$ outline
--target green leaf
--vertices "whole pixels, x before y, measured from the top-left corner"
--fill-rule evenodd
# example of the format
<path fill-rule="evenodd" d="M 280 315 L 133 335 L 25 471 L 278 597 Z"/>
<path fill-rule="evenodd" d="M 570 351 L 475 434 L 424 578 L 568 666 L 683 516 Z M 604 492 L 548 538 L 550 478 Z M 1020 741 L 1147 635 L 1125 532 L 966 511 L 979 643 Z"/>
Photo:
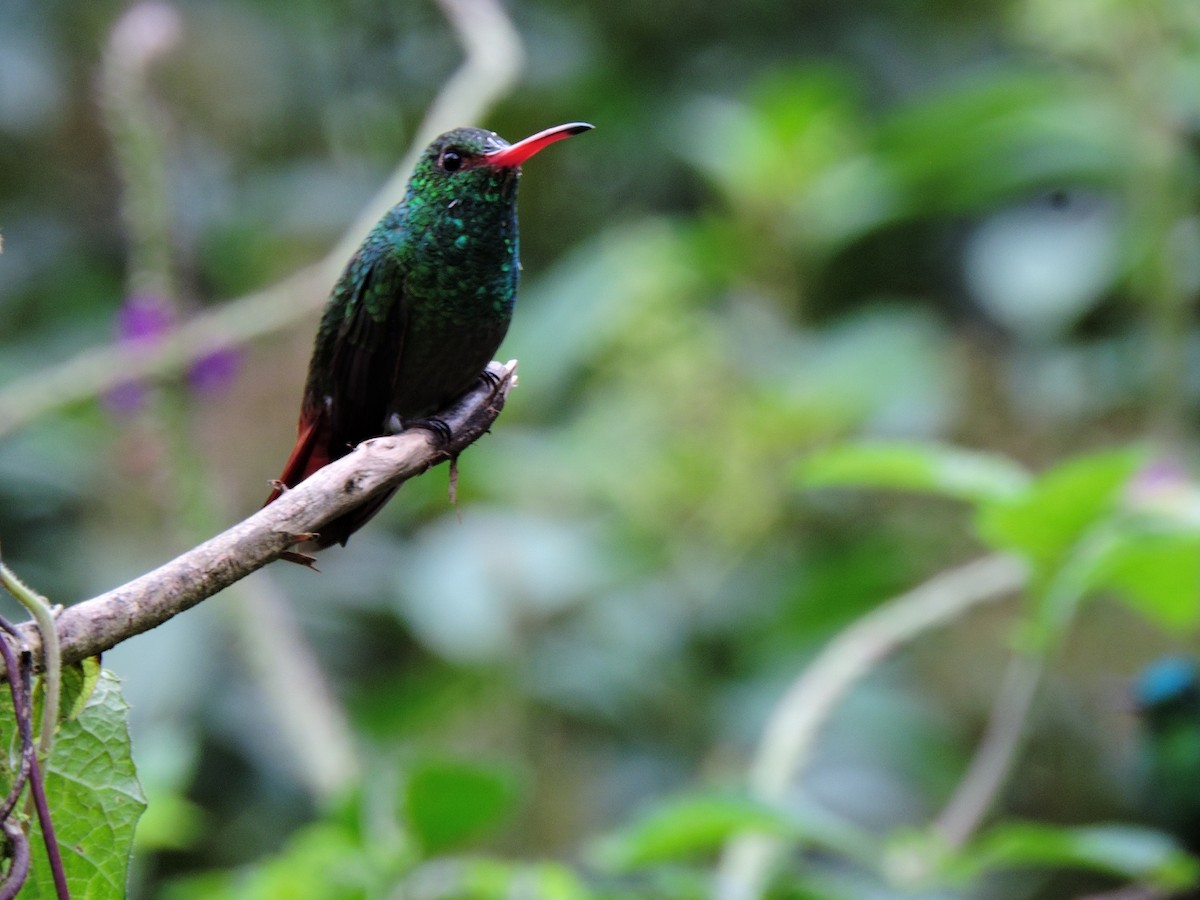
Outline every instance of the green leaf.
<path fill-rule="evenodd" d="M 128 706 L 120 692 L 117 677 L 103 670 L 77 715 L 61 725 L 51 755 L 44 769 L 46 794 L 72 896 L 94 900 L 125 897 L 128 866 L 136 824 L 146 806 L 131 757 L 127 724 Z M 35 824 L 30 838 L 33 851 L 33 866 L 22 898 L 51 898 L 56 896 L 39 829 Z M 11 707 L 9 711 L 5 727 L 11 727 Z"/>
<path fill-rule="evenodd" d="M 79 663 L 63 667 L 61 677 L 60 718 L 64 720 L 74 719 L 81 713 L 96 687 L 101 676 L 102 668 L 99 657 L 90 657 Z"/>
<path fill-rule="evenodd" d="M 497 767 L 447 759 L 428 759 L 418 763 L 411 770 L 404 789 L 404 806 L 408 822 L 427 854 L 432 855 L 462 844 L 480 835 L 512 811 L 517 799 L 516 779 L 510 771 Z"/>
<path fill-rule="evenodd" d="M 1068 828 L 1028 823 L 1007 823 L 994 827 L 961 854 L 960 861 L 975 876 L 989 870 L 1032 867 L 1045 868 L 1077 867 L 1133 879 L 1148 880 L 1164 888 L 1173 889 L 1192 884 L 1200 874 L 1200 864 L 1189 856 L 1164 833 L 1136 826 L 1114 825 Z"/>
<path fill-rule="evenodd" d="M 1095 588 L 1112 588 L 1134 608 L 1166 629 L 1182 635 L 1190 634 L 1200 619 L 1200 535 L 1190 531 L 1157 532 L 1131 529 L 1111 548 L 1095 574 Z"/>
<path fill-rule="evenodd" d="M 982 511 L 977 524 L 983 540 L 998 549 L 1014 551 L 1025 556 L 1038 566 L 1050 566 L 1057 562 L 1088 528 L 1115 511 L 1124 487 L 1145 458 L 1143 451 L 1125 449 L 1074 459 L 1040 476 L 1028 491 L 1012 498 L 987 505 Z"/>
<path fill-rule="evenodd" d="M 599 842 L 594 852 L 600 865 L 612 871 L 626 871 L 669 861 L 677 861 L 716 849 L 732 836 L 744 832 L 754 832 L 780 836 L 796 836 L 796 828 L 780 811 L 746 797 L 737 795 L 702 795 L 684 797 L 657 806 L 641 819 Z"/>
<path fill-rule="evenodd" d="M 870 442 L 845 444 L 814 454 L 798 466 L 798 478 L 803 487 L 853 485 L 933 492 L 977 503 L 1013 499 L 1021 496 L 1029 483 L 1029 476 L 1020 466 L 1000 456 L 931 443 Z"/>

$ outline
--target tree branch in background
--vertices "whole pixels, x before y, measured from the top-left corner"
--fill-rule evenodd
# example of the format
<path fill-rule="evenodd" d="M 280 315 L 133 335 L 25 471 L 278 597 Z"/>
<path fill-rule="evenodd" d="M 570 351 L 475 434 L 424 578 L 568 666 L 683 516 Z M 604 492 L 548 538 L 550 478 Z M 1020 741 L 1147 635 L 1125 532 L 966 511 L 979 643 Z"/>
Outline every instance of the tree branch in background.
<path fill-rule="evenodd" d="M 988 556 L 941 573 L 914 589 L 887 602 L 854 622 L 832 640 L 796 679 L 771 714 L 750 773 L 750 789 L 757 798 L 772 803 L 780 803 L 808 761 L 821 727 L 852 687 L 890 653 L 908 641 L 982 603 L 1007 597 L 1027 583 L 1027 568 L 1017 559 L 1005 556 Z M 718 874 L 719 900 L 755 900 L 763 895 L 780 846 L 778 839 L 756 835 L 739 837 L 727 846 Z"/>
<path fill-rule="evenodd" d="M 1043 658 L 1017 651 L 1011 659 L 1002 679 L 983 737 L 964 777 L 960 780 L 947 804 L 932 826 L 941 834 L 950 848 L 960 849 L 978 828 L 1004 784 L 1017 753 L 1045 663 Z"/>
<path fill-rule="evenodd" d="M 56 620 L 64 665 L 95 655 L 135 635 L 154 628 L 270 562 L 297 542 L 297 536 L 319 531 L 324 524 L 367 501 L 384 494 L 435 465 L 454 458 L 492 426 L 516 380 L 516 361 L 503 364 L 492 362 L 487 370 L 495 380 L 484 380 L 454 406 L 438 415 L 450 429 L 451 439 L 443 444 L 426 429 L 411 429 L 400 434 L 366 441 L 349 455 L 326 466 L 246 520 L 149 573 L 97 597 L 65 609 Z M 42 650 L 38 629 L 32 622 L 20 626 L 22 636 L 40 664 Z"/>
<path fill-rule="evenodd" d="M 283 329 L 316 312 L 324 302 L 338 274 L 374 223 L 401 197 L 408 176 L 421 150 L 438 134 L 456 126 L 477 123 L 492 105 L 512 88 L 525 59 L 520 38 L 498 0 L 438 0 L 464 51 L 465 59 L 432 102 L 406 154 L 388 180 L 324 258 L 268 288 L 228 302 L 181 325 L 150 346 L 133 348 L 117 342 L 93 347 L 64 362 L 27 375 L 0 388 L 0 437 L 15 431 L 43 415 L 104 394 L 129 381 L 175 373 L 209 354 Z"/>

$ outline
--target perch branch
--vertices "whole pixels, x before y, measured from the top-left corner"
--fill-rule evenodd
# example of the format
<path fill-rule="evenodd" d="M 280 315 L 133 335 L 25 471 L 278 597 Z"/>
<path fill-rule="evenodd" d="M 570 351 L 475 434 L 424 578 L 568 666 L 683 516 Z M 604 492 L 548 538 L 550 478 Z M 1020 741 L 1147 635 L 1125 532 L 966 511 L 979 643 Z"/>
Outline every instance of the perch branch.
<path fill-rule="evenodd" d="M 449 427 L 451 438 L 445 444 L 424 428 L 363 442 L 351 454 L 326 466 L 247 519 L 162 566 L 111 591 L 63 610 L 56 621 L 64 665 L 95 655 L 135 635 L 150 630 L 269 563 L 296 543 L 297 536 L 319 531 L 327 523 L 363 503 L 397 488 L 402 482 L 456 456 L 490 428 L 516 381 L 516 361 L 503 364 L 492 362 L 487 369 L 495 380 L 485 380 L 439 417 Z M 40 664 L 42 649 L 38 630 L 32 622 L 21 625 L 21 634 Z"/>

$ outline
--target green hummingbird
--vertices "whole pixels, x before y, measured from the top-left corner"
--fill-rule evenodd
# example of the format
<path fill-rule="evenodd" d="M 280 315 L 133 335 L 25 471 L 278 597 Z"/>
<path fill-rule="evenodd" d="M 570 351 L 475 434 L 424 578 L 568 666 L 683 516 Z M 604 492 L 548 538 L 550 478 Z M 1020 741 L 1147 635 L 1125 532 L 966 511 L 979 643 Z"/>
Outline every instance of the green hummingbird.
<path fill-rule="evenodd" d="M 403 199 L 382 217 L 347 264 L 326 305 L 317 332 L 301 405 L 296 444 L 266 503 L 367 439 L 415 425 L 439 429 L 432 415 L 465 393 L 477 380 L 504 338 L 513 312 L 519 277 L 517 190 L 521 164 L 550 144 L 593 128 L 584 122 L 554 126 L 511 145 L 494 133 L 478 128 L 459 128 L 440 135 L 424 150 L 411 176 Z M 345 541 L 387 502 L 387 495 L 328 523 L 314 542 L 318 549 Z M 289 551 L 283 558 L 309 563 L 310 557 Z"/>
<path fill-rule="evenodd" d="M 1193 854 L 1200 854 L 1200 668 L 1194 660 L 1184 657 L 1170 656 L 1152 663 L 1140 673 L 1133 690 L 1134 703 L 1141 719 L 1145 807 L 1155 823 L 1171 833 Z"/>

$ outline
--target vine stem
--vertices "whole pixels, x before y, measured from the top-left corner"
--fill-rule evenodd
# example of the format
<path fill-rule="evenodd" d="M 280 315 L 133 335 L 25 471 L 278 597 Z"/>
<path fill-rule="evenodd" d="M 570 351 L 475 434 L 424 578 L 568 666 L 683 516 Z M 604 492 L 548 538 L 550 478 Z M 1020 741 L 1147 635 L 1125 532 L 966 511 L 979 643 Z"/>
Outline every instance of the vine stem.
<path fill-rule="evenodd" d="M 853 622 L 827 645 L 792 684 L 771 713 L 750 772 L 750 789 L 757 798 L 772 804 L 780 803 L 809 759 L 815 740 L 828 718 L 850 689 L 895 648 L 983 603 L 1007 597 L 1024 586 L 1029 576 L 1025 564 L 1013 557 L 994 554 L 941 573 L 916 588 L 890 600 Z M 721 900 L 755 900 L 762 897 L 781 846 L 779 840 L 761 835 L 742 835 L 727 844 L 718 872 L 716 896 Z"/>
<path fill-rule="evenodd" d="M 69 900 L 70 895 L 60 850 L 45 794 L 38 757 L 34 744 L 32 731 L 31 656 L 17 630 L 0 616 L 0 627 L 22 646 L 20 662 L 8 640 L 0 636 L 0 653 L 3 657 L 21 746 L 21 764 L 9 800 L 5 802 L 5 812 L 0 826 L 13 848 L 12 864 L 6 878 L 0 885 L 0 900 L 17 896 L 27 878 L 30 862 L 28 839 L 23 829 L 10 818 L 23 783 L 27 777 L 33 803 L 37 813 L 48 861 L 58 900 Z"/>
<path fill-rule="evenodd" d="M 1044 658 L 1019 652 L 1010 658 L 992 707 L 982 740 L 964 776 L 958 783 L 951 798 L 932 826 L 943 838 L 950 849 L 960 849 L 975 832 L 1007 778 L 1018 750 L 1045 664 Z"/>
<path fill-rule="evenodd" d="M 31 764 L 29 777 L 31 793 L 42 832 L 57 896 L 61 900 L 69 900 L 70 895 L 60 850 L 53 826 L 43 783 L 40 764 L 35 754 Z"/>
<path fill-rule="evenodd" d="M 52 605 L 47 599 L 24 584 L 7 565 L 0 561 L 0 585 L 18 601 L 32 616 L 39 632 L 43 650 L 43 700 L 38 747 L 38 756 L 44 760 L 49 757 L 58 723 L 61 685 L 61 650 Z"/>

